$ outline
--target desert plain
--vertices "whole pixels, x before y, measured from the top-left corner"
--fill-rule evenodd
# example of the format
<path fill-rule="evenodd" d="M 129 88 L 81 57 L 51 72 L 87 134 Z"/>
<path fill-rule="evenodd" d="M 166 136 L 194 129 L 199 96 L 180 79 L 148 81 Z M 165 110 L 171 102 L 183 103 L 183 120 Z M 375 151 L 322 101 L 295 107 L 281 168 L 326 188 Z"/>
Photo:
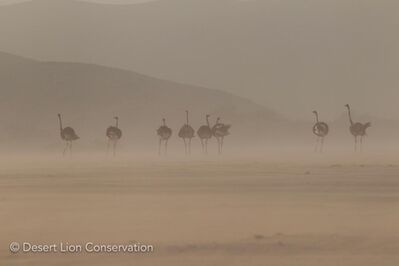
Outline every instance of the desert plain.
<path fill-rule="evenodd" d="M 188 158 L 134 158 L 126 155 L 114 159 L 98 157 L 75 156 L 69 159 L 53 156 L 3 157 L 0 163 L 0 265 L 29 265 L 34 266 L 61 265 L 224 265 L 331 266 L 341 265 L 360 266 L 393 266 L 399 264 L 399 164 L 394 156 L 382 158 L 364 155 L 339 156 L 331 155 L 312 155 L 303 157 L 288 155 L 251 158 L 216 156 Z M 112 244 L 146 243 L 154 246 L 154 252 L 143 254 L 107 254 L 11 253 L 8 247 L 12 241 L 38 243 L 67 243 L 82 244 L 88 242 Z"/>

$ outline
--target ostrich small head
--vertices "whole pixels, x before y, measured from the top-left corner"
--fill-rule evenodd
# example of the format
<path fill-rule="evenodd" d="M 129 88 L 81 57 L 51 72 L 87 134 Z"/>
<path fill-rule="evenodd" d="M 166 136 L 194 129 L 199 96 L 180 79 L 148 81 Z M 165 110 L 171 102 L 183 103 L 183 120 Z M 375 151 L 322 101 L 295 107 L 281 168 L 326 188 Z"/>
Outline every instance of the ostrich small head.
<path fill-rule="evenodd" d="M 60 130 L 61 132 L 63 129 L 62 120 L 61 115 L 62 114 L 58 113 L 58 117 Z"/>
<path fill-rule="evenodd" d="M 313 112 L 315 115 L 317 124 L 319 121 L 319 119 L 318 112 L 314 110 Z"/>
<path fill-rule="evenodd" d="M 220 117 L 217 117 L 216 123 L 219 123 L 220 119 Z"/>
<path fill-rule="evenodd" d="M 352 126 L 354 123 L 352 119 L 351 113 L 351 109 L 349 104 L 346 104 L 345 107 L 347 108 L 348 112 L 349 121 Z"/>
<path fill-rule="evenodd" d="M 117 116 L 114 117 L 115 120 L 119 120 L 119 117 Z"/>

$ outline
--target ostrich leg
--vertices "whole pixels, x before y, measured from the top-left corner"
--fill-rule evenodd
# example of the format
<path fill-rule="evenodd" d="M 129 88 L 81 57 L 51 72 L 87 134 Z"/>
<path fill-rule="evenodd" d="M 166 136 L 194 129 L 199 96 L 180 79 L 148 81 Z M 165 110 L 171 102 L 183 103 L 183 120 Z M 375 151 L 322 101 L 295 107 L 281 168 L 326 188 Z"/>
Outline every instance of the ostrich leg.
<path fill-rule="evenodd" d="M 319 147 L 319 141 L 320 137 L 317 136 L 316 140 L 316 144 L 315 147 L 314 152 L 317 152 Z"/>
<path fill-rule="evenodd" d="M 184 142 L 185 150 L 185 155 L 187 155 L 187 143 L 185 138 L 183 138 Z"/>
<path fill-rule="evenodd" d="M 205 153 L 204 140 L 205 139 L 200 138 L 202 149 L 202 153 Z"/>
<path fill-rule="evenodd" d="M 115 158 L 116 154 L 116 150 L 117 142 L 115 139 L 113 142 L 113 155 Z"/>
<path fill-rule="evenodd" d="M 223 151 L 224 138 L 222 135 L 221 140 L 221 144 L 220 153 L 224 152 Z"/>
<path fill-rule="evenodd" d="M 66 154 L 67 149 L 68 151 L 68 141 L 64 142 L 66 143 L 66 145 L 63 151 L 63 156 L 67 155 Z"/>
<path fill-rule="evenodd" d="M 208 139 L 205 139 L 205 154 L 208 154 Z"/>
<path fill-rule="evenodd" d="M 165 140 L 165 144 L 164 155 L 167 156 L 168 140 L 169 139 Z"/>
<path fill-rule="evenodd" d="M 189 137 L 188 148 L 188 152 L 190 156 L 191 154 L 191 143 L 192 139 L 190 138 Z"/>
<path fill-rule="evenodd" d="M 357 152 L 357 135 L 355 138 L 355 152 Z"/>
<path fill-rule="evenodd" d="M 108 138 L 107 149 L 107 157 L 109 154 L 110 144 L 111 140 L 109 139 Z"/>
<path fill-rule="evenodd" d="M 71 157 L 72 155 L 72 141 L 70 141 L 69 146 L 69 153 Z"/>
<path fill-rule="evenodd" d="M 158 153 L 159 156 L 161 156 L 161 150 L 162 140 L 163 139 L 159 138 Z"/>
<path fill-rule="evenodd" d="M 324 143 L 324 137 L 321 137 L 320 153 L 323 153 Z"/>
<path fill-rule="evenodd" d="M 363 150 L 363 136 L 361 136 L 360 139 L 360 152 L 364 151 Z"/>

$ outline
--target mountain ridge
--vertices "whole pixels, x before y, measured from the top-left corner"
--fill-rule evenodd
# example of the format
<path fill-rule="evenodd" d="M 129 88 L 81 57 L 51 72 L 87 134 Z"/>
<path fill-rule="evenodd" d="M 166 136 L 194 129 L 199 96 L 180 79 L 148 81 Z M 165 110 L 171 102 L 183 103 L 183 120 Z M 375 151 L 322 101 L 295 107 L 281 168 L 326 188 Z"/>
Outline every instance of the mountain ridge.
<path fill-rule="evenodd" d="M 196 128 L 205 123 L 204 116 L 208 113 L 212 115 L 211 122 L 220 116 L 224 122 L 233 124 L 235 138 L 241 139 L 263 134 L 267 135 L 276 130 L 276 126 L 288 123 L 283 117 L 263 106 L 258 105 L 247 99 L 213 89 L 203 88 L 154 78 L 127 70 L 123 70 L 91 64 L 56 62 L 42 62 L 0 52 L 0 75 L 2 96 L 0 100 L 0 119 L 4 127 L 0 127 L 0 135 L 4 145 L 8 143 L 34 143 L 43 145 L 58 142 L 59 138 L 57 130 L 56 113 L 63 113 L 65 121 L 78 128 L 84 142 L 90 143 L 103 138 L 103 128 L 107 126 L 107 121 L 111 123 L 113 116 L 118 115 L 125 130 L 127 138 L 141 138 L 141 144 L 154 142 L 155 135 L 154 130 L 160 123 L 163 117 L 167 118 L 168 124 L 176 130 L 185 120 L 184 110 L 190 110 L 191 123 Z"/>
<path fill-rule="evenodd" d="M 373 105 L 375 114 L 382 117 L 399 118 L 392 109 L 396 104 L 398 82 L 396 78 L 399 64 L 395 43 L 399 41 L 395 33 L 397 16 L 394 12 L 399 6 L 395 2 L 384 3 L 384 8 L 375 2 L 362 2 L 360 9 L 346 1 L 331 2 L 321 1 L 187 1 L 159 1 L 135 5 L 109 5 L 78 2 L 34 2 L 0 7 L 0 32 L 2 39 L 0 50 L 44 60 L 91 63 L 127 69 L 169 80 L 227 91 L 242 96 L 294 118 L 307 118 L 309 110 L 307 106 L 324 107 L 325 115 L 331 118 L 338 115 L 340 105 L 350 102 L 361 110 L 367 110 Z"/>

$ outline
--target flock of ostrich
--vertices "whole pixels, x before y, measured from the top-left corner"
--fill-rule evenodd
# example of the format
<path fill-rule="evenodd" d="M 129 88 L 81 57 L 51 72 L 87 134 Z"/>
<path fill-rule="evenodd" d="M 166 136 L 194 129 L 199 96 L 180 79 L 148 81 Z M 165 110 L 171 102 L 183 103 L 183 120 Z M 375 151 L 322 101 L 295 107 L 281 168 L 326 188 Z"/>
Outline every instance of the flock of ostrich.
<path fill-rule="evenodd" d="M 366 131 L 371 125 L 370 121 L 366 123 L 355 122 L 353 121 L 351 112 L 351 108 L 349 104 L 346 104 L 345 107 L 347 108 L 350 125 L 349 128 L 350 133 L 354 136 L 354 147 L 355 153 L 358 149 L 358 142 L 360 138 L 360 150 L 362 150 L 363 138 L 367 135 Z M 317 140 L 315 150 L 321 152 L 323 151 L 324 142 L 324 138 L 328 135 L 329 131 L 329 127 L 327 123 L 319 121 L 319 116 L 317 111 L 313 111 L 316 117 L 316 122 L 313 128 L 313 133 L 317 136 Z"/>
<path fill-rule="evenodd" d="M 215 125 L 211 126 L 209 120 L 210 115 L 206 115 L 206 124 L 201 126 L 197 131 L 197 134 L 201 141 L 202 151 L 204 154 L 208 154 L 208 142 L 212 137 L 216 138 L 218 145 L 218 154 L 222 153 L 224 138 L 230 134 L 229 130 L 231 126 L 220 122 L 220 117 L 217 118 Z M 178 136 L 184 141 L 185 153 L 187 155 L 191 155 L 191 142 L 195 135 L 195 131 L 189 122 L 189 112 L 186 110 L 186 120 L 184 125 L 179 129 Z M 73 141 L 80 139 L 72 127 L 63 127 L 61 114 L 58 115 L 61 139 L 67 143 L 63 151 L 64 157 L 68 151 L 71 155 Z M 162 125 L 157 130 L 157 134 L 159 138 L 158 153 L 160 155 L 167 155 L 168 142 L 172 135 L 172 129 L 166 125 L 166 119 L 162 118 Z M 117 123 L 113 126 L 109 126 L 106 130 L 106 135 L 108 139 L 107 154 L 109 153 L 112 145 L 112 152 L 115 157 L 116 151 L 117 142 L 122 138 L 122 131 L 119 127 L 119 117 L 114 117 Z"/>
<path fill-rule="evenodd" d="M 210 115 L 206 115 L 206 124 L 201 126 L 197 131 L 197 134 L 200 139 L 202 147 L 202 152 L 207 155 L 208 151 L 208 142 L 212 137 L 216 138 L 218 146 L 218 153 L 221 155 L 223 148 L 224 137 L 228 136 L 231 125 L 221 123 L 219 116 L 217 119 L 215 125 L 211 126 L 209 120 Z M 363 139 L 367 134 L 366 133 L 367 129 L 371 126 L 370 122 L 365 123 L 355 122 L 352 120 L 351 108 L 348 103 L 345 107 L 347 108 L 350 125 L 349 128 L 350 133 L 354 136 L 354 148 L 356 152 L 358 149 L 358 143 L 360 140 L 360 150 L 362 149 Z M 315 114 L 316 122 L 313 127 L 313 132 L 317 137 L 315 151 L 318 152 L 323 152 L 324 140 L 329 132 L 329 128 L 328 124 L 319 120 L 319 115 L 317 111 L 312 111 Z M 185 155 L 191 155 L 191 144 L 192 140 L 195 136 L 195 131 L 189 122 L 189 112 L 186 110 L 186 119 L 185 124 L 179 129 L 178 136 L 184 141 Z M 161 126 L 157 130 L 157 134 L 159 138 L 158 151 L 158 155 L 167 155 L 168 142 L 172 135 L 172 129 L 167 126 L 165 117 L 164 119 L 163 117 Z M 107 153 L 109 153 L 111 146 L 113 155 L 115 156 L 117 143 L 122 138 L 122 131 L 119 127 L 119 117 L 114 117 L 116 124 L 113 126 L 109 126 L 106 130 L 106 135 L 108 139 Z M 72 142 L 80 138 L 72 127 L 63 127 L 61 114 L 58 114 L 61 138 L 67 143 L 62 154 L 64 155 L 69 151 L 71 154 L 72 146 Z"/>
<path fill-rule="evenodd" d="M 197 134 L 201 141 L 202 148 L 202 152 L 207 155 L 208 151 L 208 140 L 214 137 L 217 139 L 218 147 L 218 153 L 221 154 L 222 153 L 223 143 L 224 137 L 228 136 L 229 134 L 230 125 L 227 125 L 220 122 L 220 118 L 218 117 L 214 126 L 212 127 L 210 126 L 209 119 L 210 115 L 206 115 L 206 124 L 201 126 L 197 131 Z M 178 136 L 184 140 L 185 154 L 187 155 L 191 155 L 191 141 L 195 136 L 195 132 L 194 128 L 190 125 L 189 120 L 189 113 L 190 112 L 186 111 L 186 123 L 179 129 Z M 162 156 L 162 146 L 164 146 L 163 154 L 166 155 L 167 153 L 168 141 L 172 135 L 172 129 L 166 125 L 166 120 L 162 119 L 163 124 L 157 129 L 157 134 L 159 137 L 158 154 Z"/>

